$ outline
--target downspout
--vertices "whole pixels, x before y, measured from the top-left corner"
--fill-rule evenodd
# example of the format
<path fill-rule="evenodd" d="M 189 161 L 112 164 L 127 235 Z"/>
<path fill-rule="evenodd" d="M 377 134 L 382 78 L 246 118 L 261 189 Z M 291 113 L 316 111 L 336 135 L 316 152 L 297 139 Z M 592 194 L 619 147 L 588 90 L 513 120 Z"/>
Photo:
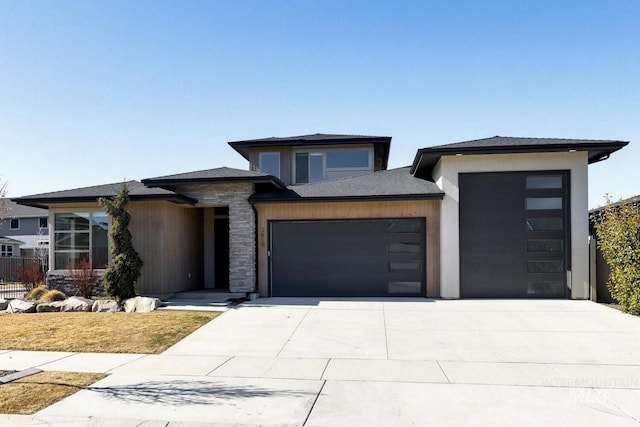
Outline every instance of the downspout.
<path fill-rule="evenodd" d="M 258 213 L 254 203 L 250 199 L 249 202 L 254 213 L 254 232 L 255 236 L 254 257 L 254 288 L 252 292 L 247 292 L 247 297 L 250 301 L 259 298 L 259 290 L 257 289 L 258 277 L 259 273 L 258 266 L 259 244 Z"/>

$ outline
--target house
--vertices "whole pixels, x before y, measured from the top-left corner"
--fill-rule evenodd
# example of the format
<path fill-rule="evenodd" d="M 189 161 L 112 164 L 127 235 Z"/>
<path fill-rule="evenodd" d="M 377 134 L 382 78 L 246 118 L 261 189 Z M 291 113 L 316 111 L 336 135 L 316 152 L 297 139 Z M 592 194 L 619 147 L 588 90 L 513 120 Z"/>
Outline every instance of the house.
<path fill-rule="evenodd" d="M 49 227 L 48 222 L 49 214 L 46 209 L 39 208 L 21 205 L 6 199 L 4 201 L 6 210 L 0 223 L 0 236 L 20 241 L 18 250 L 13 253 L 14 256 L 20 256 L 24 257 L 35 258 L 41 256 L 48 257 L 49 235 Z M 45 263 L 47 259 L 42 259 Z"/>
<path fill-rule="evenodd" d="M 419 149 L 410 166 L 388 170 L 387 166 L 391 137 L 316 134 L 304 136 L 233 141 L 228 144 L 249 162 L 248 170 L 221 168 L 170 175 L 129 182 L 132 241 L 146 263 L 136 289 L 139 293 L 160 295 L 201 288 L 260 294 L 264 296 L 408 296 L 454 298 L 499 297 L 522 298 L 589 298 L 587 168 L 627 145 L 627 141 L 567 139 L 495 137 Z M 119 183 L 16 198 L 19 204 L 49 209 L 52 241 L 50 278 L 64 271 L 80 259 L 89 258 L 97 269 L 109 263 L 108 236 L 109 219 L 97 204 L 97 198 L 115 195 Z"/>

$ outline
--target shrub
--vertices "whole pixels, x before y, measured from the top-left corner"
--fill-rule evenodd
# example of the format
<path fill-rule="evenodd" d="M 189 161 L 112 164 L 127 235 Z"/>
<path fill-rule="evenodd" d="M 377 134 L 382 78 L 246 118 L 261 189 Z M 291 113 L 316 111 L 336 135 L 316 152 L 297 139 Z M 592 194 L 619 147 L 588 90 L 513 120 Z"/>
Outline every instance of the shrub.
<path fill-rule="evenodd" d="M 86 298 L 92 298 L 93 290 L 97 283 L 98 277 L 89 260 L 86 258 L 78 262 L 75 269 L 69 268 L 68 273 L 71 280 L 77 288 L 80 295 Z"/>
<path fill-rule="evenodd" d="M 42 285 L 33 288 L 27 293 L 26 298 L 32 300 L 38 300 L 49 290 L 46 286 Z"/>
<path fill-rule="evenodd" d="M 128 186 L 124 183 L 113 200 L 100 197 L 99 202 L 111 218 L 112 224 L 110 233 L 112 260 L 107 267 L 103 276 L 103 283 L 108 294 L 115 298 L 118 303 L 136 296 L 135 283 L 140 276 L 143 262 L 133 247 L 131 234 L 128 228 L 130 220 L 130 214 L 126 209 L 129 199 Z"/>
<path fill-rule="evenodd" d="M 610 268 L 610 274 L 607 284 L 613 298 L 619 302 L 623 311 L 633 314 L 640 314 L 640 207 L 638 203 L 624 202 L 612 204 L 610 198 L 606 197 L 607 206 L 598 214 L 594 217 L 599 247 L 605 260 Z"/>
<path fill-rule="evenodd" d="M 66 299 L 67 297 L 64 293 L 58 290 L 53 289 L 48 291 L 41 296 L 40 301 L 45 302 L 62 301 Z"/>
<path fill-rule="evenodd" d="M 14 270 L 14 275 L 17 281 L 22 283 L 25 287 L 28 293 L 35 287 L 44 282 L 45 278 L 44 272 L 40 263 L 36 262 L 31 263 L 22 265 Z"/>

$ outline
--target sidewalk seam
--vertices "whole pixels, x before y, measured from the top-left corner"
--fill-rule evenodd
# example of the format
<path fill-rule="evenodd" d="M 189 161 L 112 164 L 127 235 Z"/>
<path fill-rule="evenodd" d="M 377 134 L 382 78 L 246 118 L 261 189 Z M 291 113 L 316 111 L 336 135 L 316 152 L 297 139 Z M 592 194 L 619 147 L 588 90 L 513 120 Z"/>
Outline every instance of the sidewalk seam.
<path fill-rule="evenodd" d="M 327 382 L 328 381 L 324 380 L 318 392 L 304 421 L 302 425 L 304 427 L 308 421 L 311 414 L 325 386 Z"/>

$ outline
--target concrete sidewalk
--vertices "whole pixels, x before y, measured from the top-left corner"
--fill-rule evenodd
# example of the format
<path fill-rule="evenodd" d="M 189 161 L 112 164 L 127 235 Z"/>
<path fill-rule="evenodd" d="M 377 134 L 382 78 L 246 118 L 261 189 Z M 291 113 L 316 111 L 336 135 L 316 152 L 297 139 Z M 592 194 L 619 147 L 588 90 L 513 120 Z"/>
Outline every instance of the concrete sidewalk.
<path fill-rule="evenodd" d="M 108 372 L 112 375 L 33 416 L 0 418 L 0 422 L 15 424 L 116 425 L 179 425 L 187 423 L 214 425 L 503 425 L 640 425 L 640 319 L 588 301 L 493 301 L 367 300 L 269 299 L 234 307 L 160 355 L 94 354 L 0 351 L 0 369 L 24 369 L 32 366 L 45 370 Z"/>

